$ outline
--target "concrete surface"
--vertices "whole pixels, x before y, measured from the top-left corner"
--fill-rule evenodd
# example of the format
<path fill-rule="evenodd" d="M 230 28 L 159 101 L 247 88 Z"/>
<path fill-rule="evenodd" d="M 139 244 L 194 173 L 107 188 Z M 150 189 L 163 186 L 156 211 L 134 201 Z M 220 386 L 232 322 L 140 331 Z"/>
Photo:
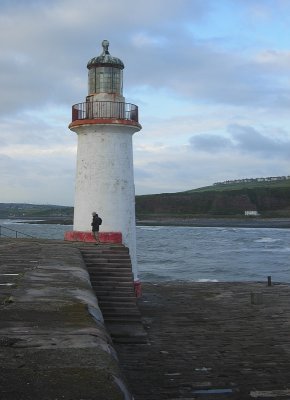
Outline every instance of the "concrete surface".
<path fill-rule="evenodd" d="M 222 283 L 166 282 L 157 284 L 143 283 L 143 296 L 139 301 L 139 306 L 148 336 L 148 345 L 130 345 L 122 344 L 114 345 L 132 390 L 135 400 L 161 400 L 165 399 L 200 400 L 290 400 L 290 286 L 286 284 L 278 284 L 268 287 L 266 278 L 264 283 Z M 251 300 L 251 293 L 261 294 L 261 303 L 253 304 Z"/>

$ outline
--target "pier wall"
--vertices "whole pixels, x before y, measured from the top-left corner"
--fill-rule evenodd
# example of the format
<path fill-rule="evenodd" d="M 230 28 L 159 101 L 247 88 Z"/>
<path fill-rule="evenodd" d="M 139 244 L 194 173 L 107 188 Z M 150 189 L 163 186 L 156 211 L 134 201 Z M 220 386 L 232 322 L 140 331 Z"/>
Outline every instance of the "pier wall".
<path fill-rule="evenodd" d="M 69 242 L 26 239 L 4 239 L 0 238 L 0 354 L 1 358 L 0 373 L 0 399 L 5 400 L 73 399 L 124 400 L 132 399 L 120 370 L 116 354 L 103 322 L 103 318 L 91 286 L 89 276 L 78 248 Z"/>

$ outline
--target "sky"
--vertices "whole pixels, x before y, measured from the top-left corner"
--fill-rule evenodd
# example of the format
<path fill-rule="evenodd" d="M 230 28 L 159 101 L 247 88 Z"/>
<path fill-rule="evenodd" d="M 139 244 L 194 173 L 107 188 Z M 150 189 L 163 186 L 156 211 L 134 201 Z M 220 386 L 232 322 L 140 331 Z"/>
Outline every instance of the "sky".
<path fill-rule="evenodd" d="M 73 205 L 77 141 L 76 134 L 67 129 L 71 119 L 71 105 L 85 101 L 87 93 L 87 61 L 102 53 L 101 41 L 106 38 L 110 43 L 110 54 L 124 61 L 124 94 L 126 102 L 138 105 L 142 130 L 133 136 L 135 185 L 137 195 L 184 191 L 231 179 L 235 179 L 290 175 L 290 0 L 42 0 L 0 0 L 0 202 L 21 202 L 39 204 Z"/>

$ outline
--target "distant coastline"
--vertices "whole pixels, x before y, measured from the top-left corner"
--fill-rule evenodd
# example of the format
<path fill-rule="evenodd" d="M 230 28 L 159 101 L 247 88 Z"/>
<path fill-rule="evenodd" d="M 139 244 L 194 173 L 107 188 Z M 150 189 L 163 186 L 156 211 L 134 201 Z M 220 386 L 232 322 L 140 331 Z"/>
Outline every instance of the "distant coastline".
<path fill-rule="evenodd" d="M 199 218 L 172 218 L 168 217 L 166 218 L 157 218 L 138 220 L 136 225 L 155 226 L 177 226 L 200 227 L 225 227 L 248 228 L 281 228 L 290 229 L 290 218 L 255 218 L 251 217 L 245 218 L 205 218 L 207 217 Z"/>
<path fill-rule="evenodd" d="M 158 216 L 149 218 L 137 219 L 136 226 L 177 226 L 200 227 L 220 227 L 253 228 L 280 228 L 290 229 L 290 218 L 263 218 L 259 217 L 237 218 L 230 218 L 226 217 L 220 218 L 209 218 L 205 217 L 193 218 L 162 217 Z M 68 217 L 46 217 L 40 218 L 25 217 L 23 218 L 8 218 L 10 219 L 19 220 L 23 223 L 36 224 L 50 224 L 73 225 L 73 220 Z"/>

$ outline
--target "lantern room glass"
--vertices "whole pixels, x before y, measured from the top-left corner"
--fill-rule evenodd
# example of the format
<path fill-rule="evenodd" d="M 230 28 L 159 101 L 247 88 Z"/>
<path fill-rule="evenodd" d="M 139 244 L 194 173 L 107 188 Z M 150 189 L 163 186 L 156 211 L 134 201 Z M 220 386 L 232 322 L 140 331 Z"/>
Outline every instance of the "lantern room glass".
<path fill-rule="evenodd" d="M 97 93 L 114 93 L 122 95 L 123 89 L 123 72 L 121 69 L 112 67 L 104 66 L 106 67 L 98 67 L 89 69 L 88 84 L 89 85 L 88 92 L 89 95 Z"/>

